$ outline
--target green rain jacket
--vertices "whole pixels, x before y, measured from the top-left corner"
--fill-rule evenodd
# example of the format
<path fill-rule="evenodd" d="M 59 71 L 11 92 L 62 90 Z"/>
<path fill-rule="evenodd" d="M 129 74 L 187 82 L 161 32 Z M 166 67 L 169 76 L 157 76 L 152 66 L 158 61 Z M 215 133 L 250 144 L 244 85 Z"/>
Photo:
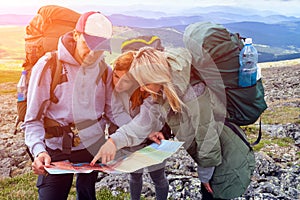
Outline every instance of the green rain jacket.
<path fill-rule="evenodd" d="M 225 116 L 226 109 L 213 92 L 209 88 L 194 81 L 192 86 L 186 77 L 190 77 L 190 66 L 183 60 L 177 59 L 177 63 L 171 63 L 174 84 L 180 92 L 182 99 L 185 105 L 181 113 L 168 112 L 167 122 L 178 139 L 185 142 L 184 146 L 187 151 L 199 166 L 204 167 L 216 167 L 210 182 L 214 193 L 214 197 L 217 198 L 229 199 L 241 196 L 246 190 L 250 183 L 252 174 L 255 167 L 255 160 L 253 151 L 247 146 L 235 132 L 221 121 L 215 120 L 215 116 Z M 246 139 L 245 135 L 241 128 L 232 124 L 241 134 Z M 185 51 L 181 52 L 177 51 L 182 57 L 189 58 Z M 178 57 L 175 53 L 169 55 L 168 59 L 172 61 L 171 56 Z"/>
<path fill-rule="evenodd" d="M 166 54 L 168 62 L 171 67 L 172 76 L 172 80 L 178 94 L 185 105 L 180 113 L 168 112 L 167 118 L 167 122 L 176 136 L 177 139 L 185 142 L 184 147 L 197 163 L 200 167 L 213 167 L 219 165 L 221 162 L 221 148 L 219 139 L 219 135 L 223 125 L 214 120 L 213 110 L 214 106 L 211 98 L 210 97 L 211 93 L 207 87 L 202 83 L 195 84 L 194 86 L 190 85 L 191 56 L 186 49 L 175 49 L 173 50 L 167 50 Z M 171 109 L 167 108 L 165 109 L 169 110 Z"/>

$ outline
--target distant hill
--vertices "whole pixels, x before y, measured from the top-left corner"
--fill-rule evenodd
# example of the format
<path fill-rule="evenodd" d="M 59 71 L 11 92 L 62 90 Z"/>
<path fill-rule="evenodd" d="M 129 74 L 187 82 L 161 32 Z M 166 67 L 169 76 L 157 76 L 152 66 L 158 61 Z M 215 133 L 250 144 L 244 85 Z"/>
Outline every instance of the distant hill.
<path fill-rule="evenodd" d="M 259 52 L 259 59 L 261 62 L 282 60 L 300 58 L 300 19 L 293 17 L 288 17 L 277 15 L 273 15 L 269 20 L 274 16 L 274 21 L 280 21 L 275 23 L 270 23 L 251 21 L 247 21 L 228 23 L 222 23 L 230 32 L 238 32 L 244 37 L 252 37 L 255 44 Z M 201 21 L 211 21 L 207 17 L 199 16 L 190 16 L 162 17 L 158 19 L 152 19 L 139 17 L 135 17 L 123 15 L 111 15 L 110 18 L 114 25 L 123 26 L 148 28 L 152 27 L 156 28 L 172 28 L 182 33 L 189 24 Z M 214 16 L 208 15 L 212 18 Z M 281 21 L 282 20 L 288 20 L 286 21 Z M 298 19 L 298 21 L 294 20 Z"/>
<path fill-rule="evenodd" d="M 114 14 L 110 16 L 109 17 L 109 18 L 115 26 L 126 26 L 133 27 L 148 28 L 152 28 L 167 27 L 165 26 L 171 27 L 181 25 L 186 25 L 199 21 L 204 21 L 205 19 L 204 17 L 200 16 L 183 16 L 165 17 L 157 18 L 159 19 L 153 18 L 147 18 L 130 16 L 119 14 Z"/>
<path fill-rule="evenodd" d="M 276 24 L 271 24 L 252 22 L 242 22 L 226 24 L 224 26 L 232 32 L 238 32 L 242 35 L 248 37 L 252 37 L 254 42 L 261 45 L 256 46 L 260 54 L 259 61 L 270 61 L 287 60 L 296 58 L 300 58 L 300 21 L 296 22 L 284 22 Z"/>
<path fill-rule="evenodd" d="M 256 43 L 261 44 L 270 44 L 271 46 L 282 47 L 284 48 L 289 46 L 293 46 L 299 49 L 300 45 L 300 20 L 297 22 L 285 22 L 274 24 L 270 24 L 254 22 L 240 22 L 234 23 L 224 24 L 224 26 L 233 32 L 238 32 L 247 37 L 252 37 Z"/>
<path fill-rule="evenodd" d="M 216 23 L 222 24 L 232 32 L 237 32 L 246 37 L 252 37 L 255 45 L 259 52 L 259 59 L 262 61 L 272 61 L 284 59 L 300 58 L 300 18 L 281 15 L 271 11 L 265 11 L 270 15 L 261 15 L 261 13 L 252 9 L 237 9 L 232 7 L 214 6 L 216 7 L 197 8 L 185 10 L 177 14 L 170 14 L 154 11 L 145 11 L 136 9 L 132 9 L 130 13 L 132 16 L 121 14 L 112 14 L 108 16 L 112 22 L 114 26 L 146 29 L 145 34 L 149 34 L 149 31 L 155 34 L 160 29 L 164 30 L 169 29 L 173 29 L 178 32 L 183 33 L 185 29 L 189 24 L 201 21 L 210 21 Z M 27 25 L 33 16 L 31 15 L 0 15 L 0 25 Z M 176 45 L 183 45 L 181 40 L 177 37 L 172 41 L 167 41 Z M 172 40 L 172 38 L 166 37 L 166 40 Z M 146 17 L 138 17 L 142 15 Z"/>

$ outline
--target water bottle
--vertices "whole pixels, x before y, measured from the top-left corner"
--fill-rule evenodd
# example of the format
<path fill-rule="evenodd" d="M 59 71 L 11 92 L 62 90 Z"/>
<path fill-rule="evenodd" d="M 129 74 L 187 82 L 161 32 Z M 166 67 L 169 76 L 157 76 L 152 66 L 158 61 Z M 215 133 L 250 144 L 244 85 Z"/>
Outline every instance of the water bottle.
<path fill-rule="evenodd" d="M 26 99 L 27 87 L 26 83 L 26 79 L 27 71 L 25 70 L 23 70 L 19 81 L 17 85 L 17 98 L 18 102 L 25 101 Z"/>
<path fill-rule="evenodd" d="M 257 78 L 257 71 L 258 55 L 257 51 L 253 45 L 252 44 L 252 38 L 246 38 L 244 47 L 241 51 L 239 57 L 240 68 L 239 71 L 239 86 L 242 87 L 248 87 L 256 84 Z"/>

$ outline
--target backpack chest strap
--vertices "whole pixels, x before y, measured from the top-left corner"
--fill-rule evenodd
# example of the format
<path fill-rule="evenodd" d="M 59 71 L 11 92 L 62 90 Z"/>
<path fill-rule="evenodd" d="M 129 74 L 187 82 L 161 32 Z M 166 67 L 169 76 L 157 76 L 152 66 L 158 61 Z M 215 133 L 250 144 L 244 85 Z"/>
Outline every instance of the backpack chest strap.
<path fill-rule="evenodd" d="M 76 136 L 78 136 L 79 131 L 94 125 L 102 119 L 102 114 L 98 119 L 92 120 L 86 120 L 75 124 L 73 123 L 68 124 L 70 125 L 60 126 L 62 125 L 57 125 L 45 127 L 45 139 L 49 139 L 55 137 L 61 137 L 65 134 L 73 133 L 73 138 Z"/>

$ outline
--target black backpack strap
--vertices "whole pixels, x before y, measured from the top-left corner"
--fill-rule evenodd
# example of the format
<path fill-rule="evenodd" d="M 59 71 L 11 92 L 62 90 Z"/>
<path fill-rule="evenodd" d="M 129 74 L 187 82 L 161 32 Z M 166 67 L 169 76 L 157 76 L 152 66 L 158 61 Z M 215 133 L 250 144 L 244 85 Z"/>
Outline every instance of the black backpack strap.
<path fill-rule="evenodd" d="M 32 162 L 34 162 L 34 158 L 30 151 L 28 147 L 27 146 L 26 151 L 28 154 Z"/>
<path fill-rule="evenodd" d="M 261 118 L 260 116 L 259 127 L 259 133 L 258 137 L 255 142 L 252 143 L 251 146 L 257 145 L 260 141 L 262 136 L 261 125 Z"/>
<path fill-rule="evenodd" d="M 253 150 L 251 145 L 250 144 L 240 132 L 233 124 L 227 121 L 226 120 L 224 124 L 230 128 L 237 136 L 239 136 L 242 141 L 248 146 L 250 150 Z"/>

